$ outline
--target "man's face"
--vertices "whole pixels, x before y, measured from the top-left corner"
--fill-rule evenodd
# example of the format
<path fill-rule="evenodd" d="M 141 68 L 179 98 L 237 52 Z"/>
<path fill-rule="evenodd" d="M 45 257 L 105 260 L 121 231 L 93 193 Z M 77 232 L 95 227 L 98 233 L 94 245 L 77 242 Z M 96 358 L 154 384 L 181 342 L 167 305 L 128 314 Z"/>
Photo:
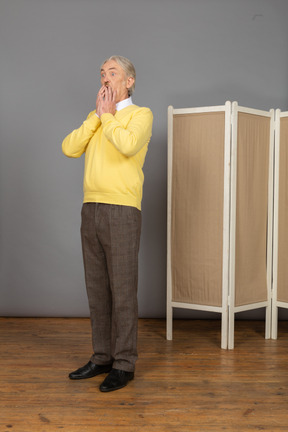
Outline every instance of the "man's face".
<path fill-rule="evenodd" d="M 116 103 L 127 98 L 128 98 L 128 89 L 133 85 L 134 79 L 131 77 L 127 78 L 126 74 L 122 68 L 117 62 L 113 60 L 108 60 L 101 68 L 101 84 L 111 88 L 113 92 L 117 91 Z"/>

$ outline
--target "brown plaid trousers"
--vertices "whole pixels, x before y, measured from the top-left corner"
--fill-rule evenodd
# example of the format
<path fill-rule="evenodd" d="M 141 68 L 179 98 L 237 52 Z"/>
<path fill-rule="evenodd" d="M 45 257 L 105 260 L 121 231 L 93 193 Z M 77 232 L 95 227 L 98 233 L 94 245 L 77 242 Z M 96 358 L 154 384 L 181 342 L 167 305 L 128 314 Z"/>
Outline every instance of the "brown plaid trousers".
<path fill-rule="evenodd" d="M 83 203 L 81 215 L 81 235 L 86 287 L 87 291 L 91 320 L 93 353 L 91 360 L 94 364 L 102 365 L 112 363 L 114 368 L 130 372 L 134 371 L 137 358 L 137 334 L 138 312 L 137 290 L 138 278 L 138 257 L 141 229 L 141 211 L 134 207 L 118 205 L 97 203 Z"/>

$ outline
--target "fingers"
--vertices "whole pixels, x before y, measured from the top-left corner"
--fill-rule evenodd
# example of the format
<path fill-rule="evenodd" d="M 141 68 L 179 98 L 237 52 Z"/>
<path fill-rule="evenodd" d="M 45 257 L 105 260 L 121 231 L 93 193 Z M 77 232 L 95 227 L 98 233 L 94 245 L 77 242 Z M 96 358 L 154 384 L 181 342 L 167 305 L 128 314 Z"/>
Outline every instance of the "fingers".
<path fill-rule="evenodd" d="M 98 94 L 103 94 L 104 91 L 106 87 L 104 85 L 102 86 L 101 87 L 99 90 Z"/>
<path fill-rule="evenodd" d="M 105 91 L 106 87 L 103 85 L 99 90 L 97 96 L 97 98 L 102 99 L 105 97 Z"/>
<path fill-rule="evenodd" d="M 103 101 L 105 97 L 105 86 L 102 86 L 99 90 L 97 95 L 96 102 L 96 112 L 100 118 L 101 115 L 101 108 Z"/>
<path fill-rule="evenodd" d="M 114 93 L 112 89 L 109 85 L 107 88 L 104 84 L 100 89 L 98 93 L 99 98 L 105 99 L 107 101 L 112 102 L 116 102 L 117 91 L 115 89 Z"/>
<path fill-rule="evenodd" d="M 116 111 L 116 97 L 117 93 L 116 91 L 114 92 L 110 86 L 106 87 L 107 86 L 102 86 L 99 91 L 98 94 L 96 102 L 96 111 L 100 118 L 103 113 L 110 113 L 114 115 Z"/>
<path fill-rule="evenodd" d="M 107 101 L 111 102 L 113 99 L 112 100 L 113 96 L 113 93 L 111 87 L 107 87 L 109 88 L 105 88 L 105 98 L 107 98 Z"/>

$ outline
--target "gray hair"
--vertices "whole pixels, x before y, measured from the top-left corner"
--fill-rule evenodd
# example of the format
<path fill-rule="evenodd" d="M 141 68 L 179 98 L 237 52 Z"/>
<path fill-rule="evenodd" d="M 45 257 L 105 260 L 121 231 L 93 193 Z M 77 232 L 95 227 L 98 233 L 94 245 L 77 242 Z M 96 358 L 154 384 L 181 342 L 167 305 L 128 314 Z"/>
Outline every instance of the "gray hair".
<path fill-rule="evenodd" d="M 122 56 L 116 55 L 114 55 L 104 61 L 102 65 L 102 66 L 107 62 L 111 60 L 116 61 L 122 68 L 126 74 L 127 78 L 131 77 L 134 78 L 134 82 L 132 86 L 128 89 L 128 93 L 129 97 L 132 95 L 135 89 L 136 73 L 135 67 L 134 66 L 131 61 L 126 58 Z"/>

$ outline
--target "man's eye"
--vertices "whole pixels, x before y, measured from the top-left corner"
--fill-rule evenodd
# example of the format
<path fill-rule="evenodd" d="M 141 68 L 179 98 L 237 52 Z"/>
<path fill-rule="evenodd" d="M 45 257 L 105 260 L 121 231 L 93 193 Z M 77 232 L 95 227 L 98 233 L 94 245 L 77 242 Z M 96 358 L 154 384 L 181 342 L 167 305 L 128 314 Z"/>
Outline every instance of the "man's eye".
<path fill-rule="evenodd" d="M 115 73 L 110 74 L 113 76 L 115 76 Z"/>

